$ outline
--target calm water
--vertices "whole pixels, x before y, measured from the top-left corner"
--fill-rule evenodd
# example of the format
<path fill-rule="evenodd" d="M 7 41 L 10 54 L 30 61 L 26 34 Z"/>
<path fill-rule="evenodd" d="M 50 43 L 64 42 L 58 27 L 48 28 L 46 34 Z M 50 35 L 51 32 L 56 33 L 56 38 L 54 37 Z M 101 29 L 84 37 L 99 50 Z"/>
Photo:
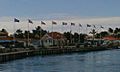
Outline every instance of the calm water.
<path fill-rule="evenodd" d="M 96 52 L 82 53 L 78 53 L 62 55 L 48 56 L 43 57 L 39 56 L 33 57 L 28 58 L 14 61 L 8 62 L 4 64 L 0 64 L 0 72 L 120 72 L 120 49 L 115 50 L 101 51 Z"/>

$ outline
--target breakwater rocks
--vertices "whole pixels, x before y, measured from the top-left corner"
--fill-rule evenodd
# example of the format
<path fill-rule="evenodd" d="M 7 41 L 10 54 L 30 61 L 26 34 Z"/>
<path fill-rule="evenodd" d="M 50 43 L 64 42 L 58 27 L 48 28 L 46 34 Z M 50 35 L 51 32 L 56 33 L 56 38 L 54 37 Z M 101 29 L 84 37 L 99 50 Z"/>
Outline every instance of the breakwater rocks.
<path fill-rule="evenodd" d="M 103 46 L 95 47 L 85 47 L 77 48 L 74 46 L 67 46 L 65 47 L 58 47 L 44 48 L 30 48 L 32 49 L 26 48 L 24 49 L 20 48 L 22 49 L 18 48 L 20 49 L 15 49 L 8 52 L 7 51 L 2 53 L 0 53 L 0 63 L 4 63 L 5 62 L 14 60 L 19 59 L 20 59 L 32 56 L 41 55 L 45 55 L 58 54 L 69 53 L 78 52 L 82 52 L 97 51 L 110 49 L 107 47 L 101 47 Z"/>

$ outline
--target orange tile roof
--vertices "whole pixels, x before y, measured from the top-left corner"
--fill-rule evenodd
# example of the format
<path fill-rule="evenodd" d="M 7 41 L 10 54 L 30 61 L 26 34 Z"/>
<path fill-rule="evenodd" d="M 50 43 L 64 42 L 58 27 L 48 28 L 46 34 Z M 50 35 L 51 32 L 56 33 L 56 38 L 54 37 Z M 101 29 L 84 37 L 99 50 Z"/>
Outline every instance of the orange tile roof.
<path fill-rule="evenodd" d="M 65 38 L 63 34 L 56 32 L 52 32 L 47 34 L 54 39 L 58 39 Z"/>
<path fill-rule="evenodd" d="M 112 36 L 107 36 L 102 39 L 109 40 L 120 40 L 119 38 L 116 38 Z"/>
<path fill-rule="evenodd" d="M 4 38 L 0 38 L 0 40 L 13 40 L 13 38 L 11 37 L 4 37 L 6 38 L 2 37 Z"/>

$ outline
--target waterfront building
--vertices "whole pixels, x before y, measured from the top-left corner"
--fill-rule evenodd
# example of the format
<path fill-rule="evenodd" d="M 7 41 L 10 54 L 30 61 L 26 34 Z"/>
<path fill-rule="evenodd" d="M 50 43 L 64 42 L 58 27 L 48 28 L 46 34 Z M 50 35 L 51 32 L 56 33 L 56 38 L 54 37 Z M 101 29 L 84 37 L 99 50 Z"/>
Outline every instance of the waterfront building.
<path fill-rule="evenodd" d="M 65 44 L 66 40 L 66 39 L 63 34 L 62 34 L 58 32 L 50 32 L 52 33 L 48 33 L 44 35 L 41 39 L 41 44 L 46 47 L 55 46 L 60 46 Z"/>
<path fill-rule="evenodd" d="M 7 31 L 0 31 L 0 45 L 7 47 L 8 46 L 14 43 L 13 42 L 13 40 L 14 42 L 13 37 L 9 36 Z"/>

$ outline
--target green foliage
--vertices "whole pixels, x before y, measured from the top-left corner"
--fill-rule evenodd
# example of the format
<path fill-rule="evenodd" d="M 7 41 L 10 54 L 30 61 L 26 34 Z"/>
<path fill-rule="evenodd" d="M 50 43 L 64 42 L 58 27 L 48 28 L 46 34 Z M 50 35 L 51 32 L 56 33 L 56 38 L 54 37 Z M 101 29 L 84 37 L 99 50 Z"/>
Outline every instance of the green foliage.
<path fill-rule="evenodd" d="M 108 31 L 109 33 L 113 33 L 115 31 L 111 28 L 109 28 Z"/>
<path fill-rule="evenodd" d="M 29 34 L 29 38 L 32 38 L 37 39 L 41 37 L 45 34 L 47 33 L 47 31 L 42 29 L 40 26 L 38 26 L 33 30 L 32 31 L 32 32 L 25 30 L 24 32 L 20 29 L 16 30 L 15 37 L 18 38 L 27 38 L 28 36 L 28 32 Z"/>

